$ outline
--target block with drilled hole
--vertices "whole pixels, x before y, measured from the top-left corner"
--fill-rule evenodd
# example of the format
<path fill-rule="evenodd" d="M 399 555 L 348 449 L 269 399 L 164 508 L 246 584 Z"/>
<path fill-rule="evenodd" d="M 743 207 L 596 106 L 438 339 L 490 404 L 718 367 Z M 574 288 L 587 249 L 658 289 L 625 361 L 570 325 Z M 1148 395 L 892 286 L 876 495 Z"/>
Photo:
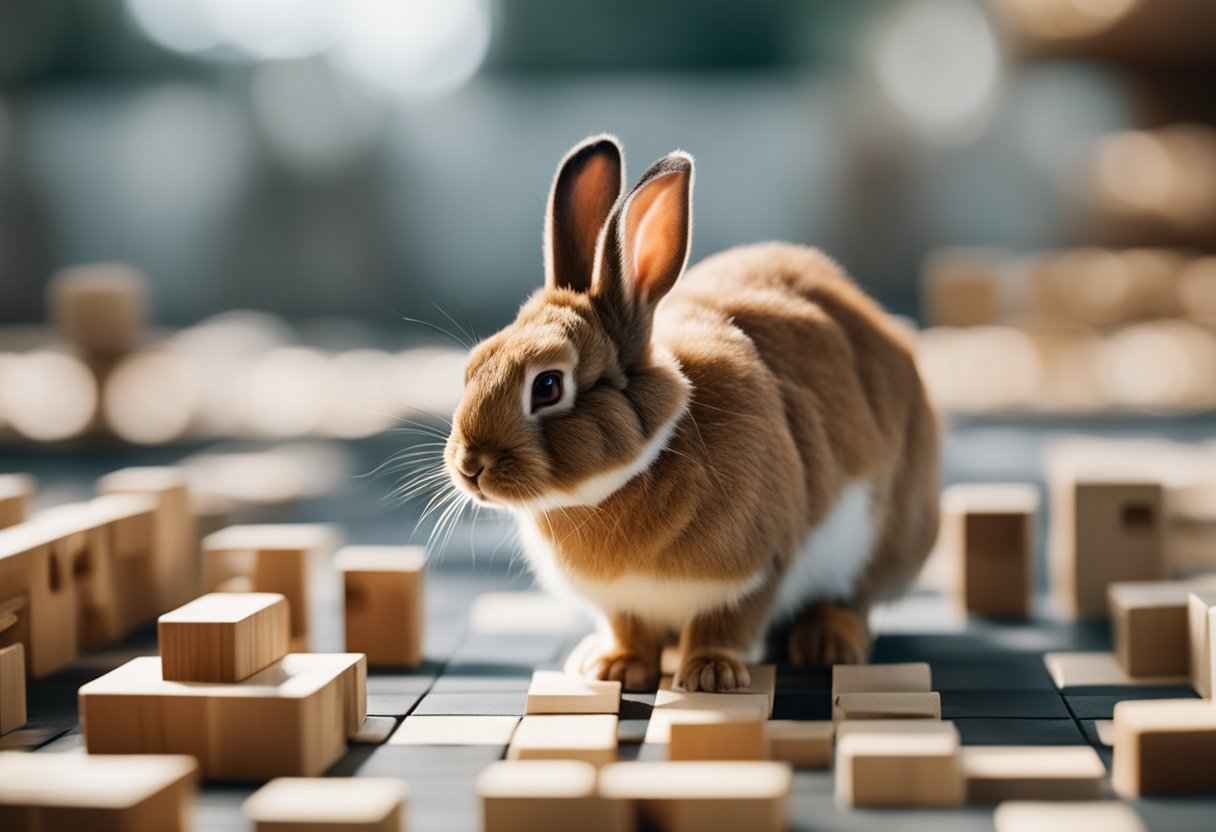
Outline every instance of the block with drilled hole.
<path fill-rule="evenodd" d="M 424 618 L 423 589 L 424 548 L 411 546 L 348 546 L 340 550 L 335 560 L 335 567 L 343 573 L 346 650 L 354 652 L 364 652 L 371 666 L 415 667 L 421 662 Z"/>

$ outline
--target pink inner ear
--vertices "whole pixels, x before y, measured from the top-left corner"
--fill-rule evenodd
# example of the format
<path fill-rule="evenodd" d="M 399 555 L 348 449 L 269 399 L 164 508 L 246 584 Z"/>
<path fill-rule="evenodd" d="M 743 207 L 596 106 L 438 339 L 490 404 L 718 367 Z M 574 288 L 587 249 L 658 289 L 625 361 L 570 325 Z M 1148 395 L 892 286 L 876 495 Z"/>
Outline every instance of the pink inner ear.
<path fill-rule="evenodd" d="M 631 269 L 630 281 L 637 293 L 655 301 L 669 289 L 678 276 L 684 260 L 687 234 L 687 207 L 685 199 L 687 175 L 681 171 L 658 178 L 638 192 L 630 205 L 626 219 L 626 243 Z"/>
<path fill-rule="evenodd" d="M 604 218 L 610 209 L 619 185 L 619 171 L 604 157 L 593 157 L 585 165 L 576 182 L 571 205 L 575 234 L 585 247 L 588 240 L 593 248 Z"/>

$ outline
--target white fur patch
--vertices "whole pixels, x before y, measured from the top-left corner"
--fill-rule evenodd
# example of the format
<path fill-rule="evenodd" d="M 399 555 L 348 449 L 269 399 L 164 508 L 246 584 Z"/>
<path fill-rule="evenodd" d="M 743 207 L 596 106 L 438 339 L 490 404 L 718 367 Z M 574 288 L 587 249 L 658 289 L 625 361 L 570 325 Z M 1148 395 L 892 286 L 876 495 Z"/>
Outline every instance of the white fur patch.
<path fill-rule="evenodd" d="M 872 555 L 875 537 L 871 507 L 871 484 L 861 480 L 847 487 L 825 520 L 814 530 L 794 558 L 782 582 L 770 614 L 770 621 L 780 621 L 796 614 L 809 602 L 820 600 L 847 600 L 852 596 L 858 577 Z"/>

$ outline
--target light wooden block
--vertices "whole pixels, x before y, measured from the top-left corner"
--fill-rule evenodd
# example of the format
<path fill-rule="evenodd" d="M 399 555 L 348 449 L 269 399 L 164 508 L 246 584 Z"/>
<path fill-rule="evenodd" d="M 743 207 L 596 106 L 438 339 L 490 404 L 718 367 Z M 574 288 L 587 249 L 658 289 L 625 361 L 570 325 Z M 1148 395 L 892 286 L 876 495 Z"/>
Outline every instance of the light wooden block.
<path fill-rule="evenodd" d="M 852 723 L 841 723 L 838 730 L 835 761 L 836 799 L 842 805 L 865 807 L 890 806 L 948 806 L 962 804 L 964 795 L 959 736 L 952 723 L 926 721 L 903 721 L 904 728 L 892 729 L 870 721 L 850 730 L 841 730 Z"/>
<path fill-rule="evenodd" d="M 661 679 L 655 706 L 678 705 L 682 703 L 699 703 L 715 707 L 714 703 L 723 702 L 722 697 L 749 697 L 764 696 L 767 703 L 767 715 L 771 715 L 775 695 L 776 679 L 776 669 L 774 665 L 750 665 L 749 669 L 750 681 L 747 686 L 730 691 L 708 693 L 700 691 L 687 691 L 675 685 L 672 677 L 665 677 Z"/>
<path fill-rule="evenodd" d="M 1123 798 L 1170 794 L 1216 794 L 1216 707 L 1204 700 L 1142 700 L 1118 702 L 1114 710 L 1114 750 L 1111 779 L 1113 789 Z"/>
<path fill-rule="evenodd" d="M 1157 582 L 1124 582 L 1111 584 L 1108 588 L 1108 597 L 1114 653 L 1121 667 L 1131 676 L 1183 675 L 1189 672 L 1190 655 L 1188 629 L 1187 599 L 1194 585 L 1181 581 L 1161 581 Z"/>
<path fill-rule="evenodd" d="M 1103 745 L 1109 747 L 1113 747 L 1114 741 L 1114 725 L 1113 720 L 1095 720 L 1094 726 L 1099 742 Z"/>
<path fill-rule="evenodd" d="M 517 760 L 492 763 L 478 777 L 476 787 L 482 806 L 484 832 L 566 832 L 577 829 L 581 832 L 632 832 L 636 827 L 635 810 L 630 800 L 605 798 L 597 793 L 597 770 L 590 763 L 572 760 Z"/>
<path fill-rule="evenodd" d="M 1052 484 L 1051 590 L 1060 611 L 1068 616 L 1084 619 L 1101 619 L 1107 616 L 1107 586 L 1117 581 L 1154 581 L 1166 578 L 1164 491 L 1158 482 L 1110 481 L 1061 478 Z"/>
<path fill-rule="evenodd" d="M 766 723 L 772 759 L 789 763 L 795 768 L 817 769 L 830 767 L 832 762 L 835 727 L 831 721 L 772 720 Z"/>
<path fill-rule="evenodd" d="M 1091 801 L 1070 803 L 1009 801 L 998 806 L 993 817 L 996 832 L 1148 832 L 1137 814 L 1125 804 L 1115 801 Z"/>
<path fill-rule="evenodd" d="M 691 722 L 676 720 L 669 725 L 669 736 L 667 750 L 668 759 L 674 761 L 720 760 L 766 760 L 770 758 L 768 734 L 765 721 L 758 719 L 737 719 L 726 718 L 716 721 L 701 721 Z"/>
<path fill-rule="evenodd" d="M 198 765 L 191 757 L 178 755 L 100 756 L 70 753 L 44 753 L 0 752 L 0 827 L 7 832 L 54 832 L 72 830 L 105 830 L 115 832 L 187 832 L 193 828 L 192 809 L 197 789 Z"/>
<path fill-rule="evenodd" d="M 387 742 L 391 745 L 452 746 L 508 746 L 520 721 L 519 716 L 439 716 L 411 715 L 406 718 Z"/>
<path fill-rule="evenodd" d="M 31 476 L 20 474 L 0 474 L 0 530 L 25 522 L 29 515 L 31 502 L 36 488 L 36 482 Z"/>
<path fill-rule="evenodd" d="M 1191 593 L 1188 597 L 1188 620 L 1189 680 L 1191 685 L 1202 698 L 1209 700 L 1213 699 L 1214 685 L 1213 681 L 1214 671 L 1213 653 L 1216 648 L 1216 590 L 1204 590 Z"/>
<path fill-rule="evenodd" d="M 932 690 L 931 669 L 927 663 L 893 663 L 891 664 L 839 665 L 833 666 L 832 687 L 833 702 L 841 693 L 914 692 L 928 692 Z"/>
<path fill-rule="evenodd" d="M 1184 685 L 1188 683 L 1187 675 L 1173 675 L 1133 677 L 1128 675 L 1119 664 L 1113 653 L 1098 651 L 1045 653 L 1044 662 L 1057 688 L 1064 689 L 1076 687 L 1101 686 L 1157 686 Z"/>
<path fill-rule="evenodd" d="M 780 832 L 786 828 L 792 774 L 788 764 L 766 761 L 693 761 L 689 762 L 625 762 L 606 766 L 600 771 L 599 794 L 611 799 L 636 802 L 643 825 L 666 832 L 709 832 L 713 830 L 747 830 L 751 832 Z"/>
<path fill-rule="evenodd" d="M 507 753 L 508 759 L 515 760 L 557 759 L 581 760 L 598 766 L 617 761 L 617 728 L 618 720 L 617 715 L 589 714 L 585 715 L 527 715 L 522 718 L 513 735 Z"/>
<path fill-rule="evenodd" d="M 1101 759 L 1093 749 L 1087 746 L 1036 747 L 1032 746 L 976 746 L 962 748 L 962 767 L 969 803 L 994 804 L 1009 800 L 1097 800 L 1102 796 L 1105 768 Z"/>
<path fill-rule="evenodd" d="M 534 672 L 528 691 L 525 711 L 529 714 L 619 714 L 622 686 L 619 681 L 601 681 L 557 671 L 538 670 Z"/>
<path fill-rule="evenodd" d="M 955 565 L 957 598 L 967 612 L 984 616 L 1008 618 L 1026 618 L 1030 612 L 1033 577 L 1034 528 L 1039 508 L 1038 490 L 1030 484 L 958 484 L 945 489 L 942 501 L 942 541 Z"/>
<path fill-rule="evenodd" d="M 255 832 L 405 832 L 405 809 L 408 792 L 404 781 L 392 778 L 366 778 L 282 777 L 272 780 L 249 797 L 243 804 L 243 812 L 254 824 Z"/>
<path fill-rule="evenodd" d="M 424 624 L 423 573 L 426 558 L 425 549 L 414 546 L 346 546 L 335 557 L 335 566 L 343 574 L 346 650 L 353 652 L 364 652 L 371 666 L 415 667 L 421 662 Z"/>
<path fill-rule="evenodd" d="M 26 684 L 24 646 L 19 642 L 0 649 L 0 735 L 4 735 L 24 726 L 27 720 Z"/>
<path fill-rule="evenodd" d="M 239 682 L 279 660 L 288 653 L 289 629 L 288 603 L 282 595 L 269 593 L 210 593 L 158 618 L 158 632 L 163 676 L 166 680 L 186 682 Z"/>
<path fill-rule="evenodd" d="M 931 720 L 941 720 L 940 694 L 934 691 L 924 692 L 862 692 L 842 693 L 833 699 L 833 720 L 837 722 L 847 720 L 924 719 Z"/>
<path fill-rule="evenodd" d="M 182 753 L 197 757 L 205 778 L 219 780 L 264 780 L 278 776 L 318 776 L 344 754 L 347 739 L 358 732 L 366 715 L 366 663 L 362 654 L 291 654 L 238 684 L 183 683 L 163 680 L 159 657 L 140 657 L 81 687 L 78 694 L 87 750 L 93 754 Z"/>
<path fill-rule="evenodd" d="M 675 722 L 690 723 L 711 723 L 729 720 L 742 721 L 763 721 L 769 716 L 771 706 L 769 698 L 762 693 L 733 693 L 727 694 L 678 691 L 671 690 L 669 680 L 657 693 L 656 702 L 647 725 L 645 743 L 664 744 L 669 742 L 671 725 Z"/>
<path fill-rule="evenodd" d="M 133 349 L 140 341 L 147 316 L 147 279 L 137 270 L 122 263 L 94 263 L 65 268 L 54 274 L 48 286 L 48 306 L 57 328 L 71 341 L 90 353 L 113 355 Z"/>

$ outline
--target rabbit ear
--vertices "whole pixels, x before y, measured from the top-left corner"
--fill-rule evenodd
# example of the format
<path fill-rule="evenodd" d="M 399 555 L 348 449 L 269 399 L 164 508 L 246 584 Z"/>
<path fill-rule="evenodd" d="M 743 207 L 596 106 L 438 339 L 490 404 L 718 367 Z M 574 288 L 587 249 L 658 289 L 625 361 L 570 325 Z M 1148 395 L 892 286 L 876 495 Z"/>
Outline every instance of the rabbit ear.
<path fill-rule="evenodd" d="M 547 287 L 585 291 L 590 288 L 595 267 L 597 243 L 601 230 L 624 186 L 623 151 L 614 136 L 603 134 L 586 139 L 572 149 L 559 166 L 549 197 L 545 230 L 545 281 Z"/>

